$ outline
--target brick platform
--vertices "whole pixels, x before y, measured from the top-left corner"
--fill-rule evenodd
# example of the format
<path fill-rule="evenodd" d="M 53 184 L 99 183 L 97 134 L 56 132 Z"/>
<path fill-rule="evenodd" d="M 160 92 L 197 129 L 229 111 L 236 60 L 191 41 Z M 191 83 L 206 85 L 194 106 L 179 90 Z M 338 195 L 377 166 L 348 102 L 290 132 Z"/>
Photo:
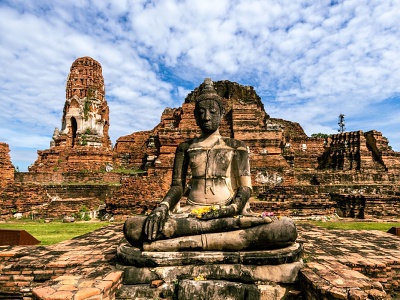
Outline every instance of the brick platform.
<path fill-rule="evenodd" d="M 113 298 L 116 290 L 120 287 L 122 272 L 115 269 L 116 247 L 122 237 L 122 225 L 111 225 L 85 235 L 47 247 L 40 247 L 4 246 L 0 247 L 0 299 L 3 295 L 7 299 L 41 299 L 45 300 L 62 299 L 101 299 L 105 300 Z"/>
<path fill-rule="evenodd" d="M 354 299 L 393 299 L 389 296 L 385 298 L 381 293 L 382 287 L 388 295 L 391 295 L 396 299 L 395 295 L 400 293 L 400 237 L 380 231 L 350 230 L 328 230 L 306 224 L 299 226 L 300 240 L 304 242 L 306 267 L 301 271 L 300 282 L 309 290 L 318 291 L 316 299 Z"/>
<path fill-rule="evenodd" d="M 41 299 L 45 300 L 64 299 L 115 299 L 115 293 L 122 284 L 122 272 L 116 269 L 116 248 L 122 236 L 122 224 L 109 226 L 71 240 L 47 247 L 37 246 L 24 247 L 20 246 L 9 247 L 5 246 L 0 247 L 0 298 L 11 299 Z M 399 293 L 400 271 L 400 237 L 382 232 L 374 231 L 356 231 L 328 230 L 306 224 L 299 225 L 299 240 L 304 242 L 306 266 L 300 273 L 300 287 L 307 299 L 392 299 Z"/>

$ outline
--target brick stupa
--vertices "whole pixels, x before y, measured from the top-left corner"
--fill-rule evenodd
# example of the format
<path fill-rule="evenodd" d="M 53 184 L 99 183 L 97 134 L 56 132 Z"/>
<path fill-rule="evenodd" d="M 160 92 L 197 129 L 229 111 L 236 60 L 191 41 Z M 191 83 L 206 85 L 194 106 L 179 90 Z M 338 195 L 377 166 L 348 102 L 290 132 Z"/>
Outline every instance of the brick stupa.
<path fill-rule="evenodd" d="M 67 80 L 66 89 L 66 99 L 63 111 L 61 130 L 55 128 L 52 140 L 50 143 L 50 149 L 38 151 L 39 158 L 28 170 L 32 172 L 52 172 L 59 171 L 66 172 L 87 170 L 90 171 L 99 171 L 112 161 L 112 151 L 111 142 L 108 134 L 109 124 L 109 108 L 105 96 L 104 80 L 100 63 L 89 57 L 83 57 L 75 60 L 71 67 Z"/>

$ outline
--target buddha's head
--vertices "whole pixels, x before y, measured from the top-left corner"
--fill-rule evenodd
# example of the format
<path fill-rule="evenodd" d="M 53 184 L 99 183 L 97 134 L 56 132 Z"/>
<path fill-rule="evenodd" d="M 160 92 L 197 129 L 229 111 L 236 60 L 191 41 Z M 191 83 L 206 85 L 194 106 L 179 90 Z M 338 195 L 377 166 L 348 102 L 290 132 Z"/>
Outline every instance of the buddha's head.
<path fill-rule="evenodd" d="M 204 134 L 210 134 L 214 132 L 218 129 L 223 117 L 224 113 L 224 108 L 220 97 L 215 90 L 213 86 L 213 83 L 209 77 L 204 80 L 204 86 L 199 96 L 196 100 L 194 113 L 196 120 L 197 125 L 198 125 Z"/>

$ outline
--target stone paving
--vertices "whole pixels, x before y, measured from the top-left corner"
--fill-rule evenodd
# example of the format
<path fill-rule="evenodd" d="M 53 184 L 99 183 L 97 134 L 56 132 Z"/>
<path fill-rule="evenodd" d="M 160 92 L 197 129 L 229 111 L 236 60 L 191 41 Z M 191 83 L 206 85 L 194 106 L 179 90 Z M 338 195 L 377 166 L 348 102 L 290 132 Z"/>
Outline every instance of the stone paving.
<path fill-rule="evenodd" d="M 329 230 L 307 224 L 298 225 L 299 233 L 299 240 L 303 242 L 305 251 L 304 256 L 306 267 L 301 271 L 300 282 L 306 285 L 311 282 L 314 287 L 306 286 L 310 290 L 314 288 L 319 291 L 319 299 L 341 299 L 392 299 L 400 298 L 399 290 L 400 276 L 400 237 L 380 231 L 350 230 Z M 386 291 L 387 297 L 382 293 L 382 289 Z"/>
<path fill-rule="evenodd" d="M 62 299 L 101 299 L 105 300 L 114 298 L 115 291 L 120 287 L 122 280 L 122 272 L 115 269 L 116 261 L 116 248 L 122 237 L 122 224 L 117 224 L 106 227 L 70 240 L 46 247 L 31 246 L 27 247 L 17 246 L 0 246 L 0 298 L 13 299 L 41 299 L 45 300 Z"/>
<path fill-rule="evenodd" d="M 122 285 L 122 272 L 115 268 L 116 262 L 115 258 L 117 246 L 122 237 L 122 224 L 114 224 L 80 237 L 47 247 L 35 246 L 24 247 L 20 246 L 0 246 L 0 298 L 13 299 L 40 299 L 44 300 L 65 299 L 115 299 L 115 291 Z M 304 297 L 310 299 L 396 299 L 399 292 L 400 274 L 400 237 L 379 231 L 329 230 L 301 223 L 298 227 L 299 233 L 299 241 L 303 242 L 305 250 L 304 259 L 306 263 L 300 275 L 300 290 L 308 289 Z"/>

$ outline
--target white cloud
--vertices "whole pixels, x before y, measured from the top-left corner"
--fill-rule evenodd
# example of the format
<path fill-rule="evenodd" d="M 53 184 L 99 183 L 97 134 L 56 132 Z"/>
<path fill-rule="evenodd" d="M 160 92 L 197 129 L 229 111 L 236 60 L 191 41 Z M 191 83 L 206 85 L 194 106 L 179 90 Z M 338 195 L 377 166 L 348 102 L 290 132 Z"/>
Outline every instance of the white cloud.
<path fill-rule="evenodd" d="M 337 115 L 344 112 L 348 117 L 349 130 L 382 129 L 396 150 L 400 150 L 400 140 L 397 136 L 399 107 L 394 104 L 400 93 L 400 62 L 397 57 L 400 52 L 399 32 L 400 4 L 389 1 L 366 2 L 361 0 L 339 1 L 333 6 L 330 1 L 271 1 L 259 0 L 213 1 L 209 0 L 129 1 L 23 1 L 16 0 L 0 2 L 0 63 L 2 70 L 0 74 L 0 126 L 8 131 L 0 130 L 0 140 L 9 143 L 13 154 L 26 141 L 40 149 L 47 149 L 54 127 L 59 127 L 65 98 L 65 85 L 70 66 L 75 59 L 82 56 L 91 56 L 102 64 L 107 98 L 110 108 L 110 132 L 113 143 L 120 136 L 139 130 L 151 129 L 158 123 L 164 107 L 179 107 L 189 91 L 200 84 L 205 76 L 218 80 L 225 79 L 252 86 L 264 100 L 266 110 L 271 116 L 299 122 L 308 133 L 337 131 Z M 379 117 L 379 109 L 385 117 Z"/>

